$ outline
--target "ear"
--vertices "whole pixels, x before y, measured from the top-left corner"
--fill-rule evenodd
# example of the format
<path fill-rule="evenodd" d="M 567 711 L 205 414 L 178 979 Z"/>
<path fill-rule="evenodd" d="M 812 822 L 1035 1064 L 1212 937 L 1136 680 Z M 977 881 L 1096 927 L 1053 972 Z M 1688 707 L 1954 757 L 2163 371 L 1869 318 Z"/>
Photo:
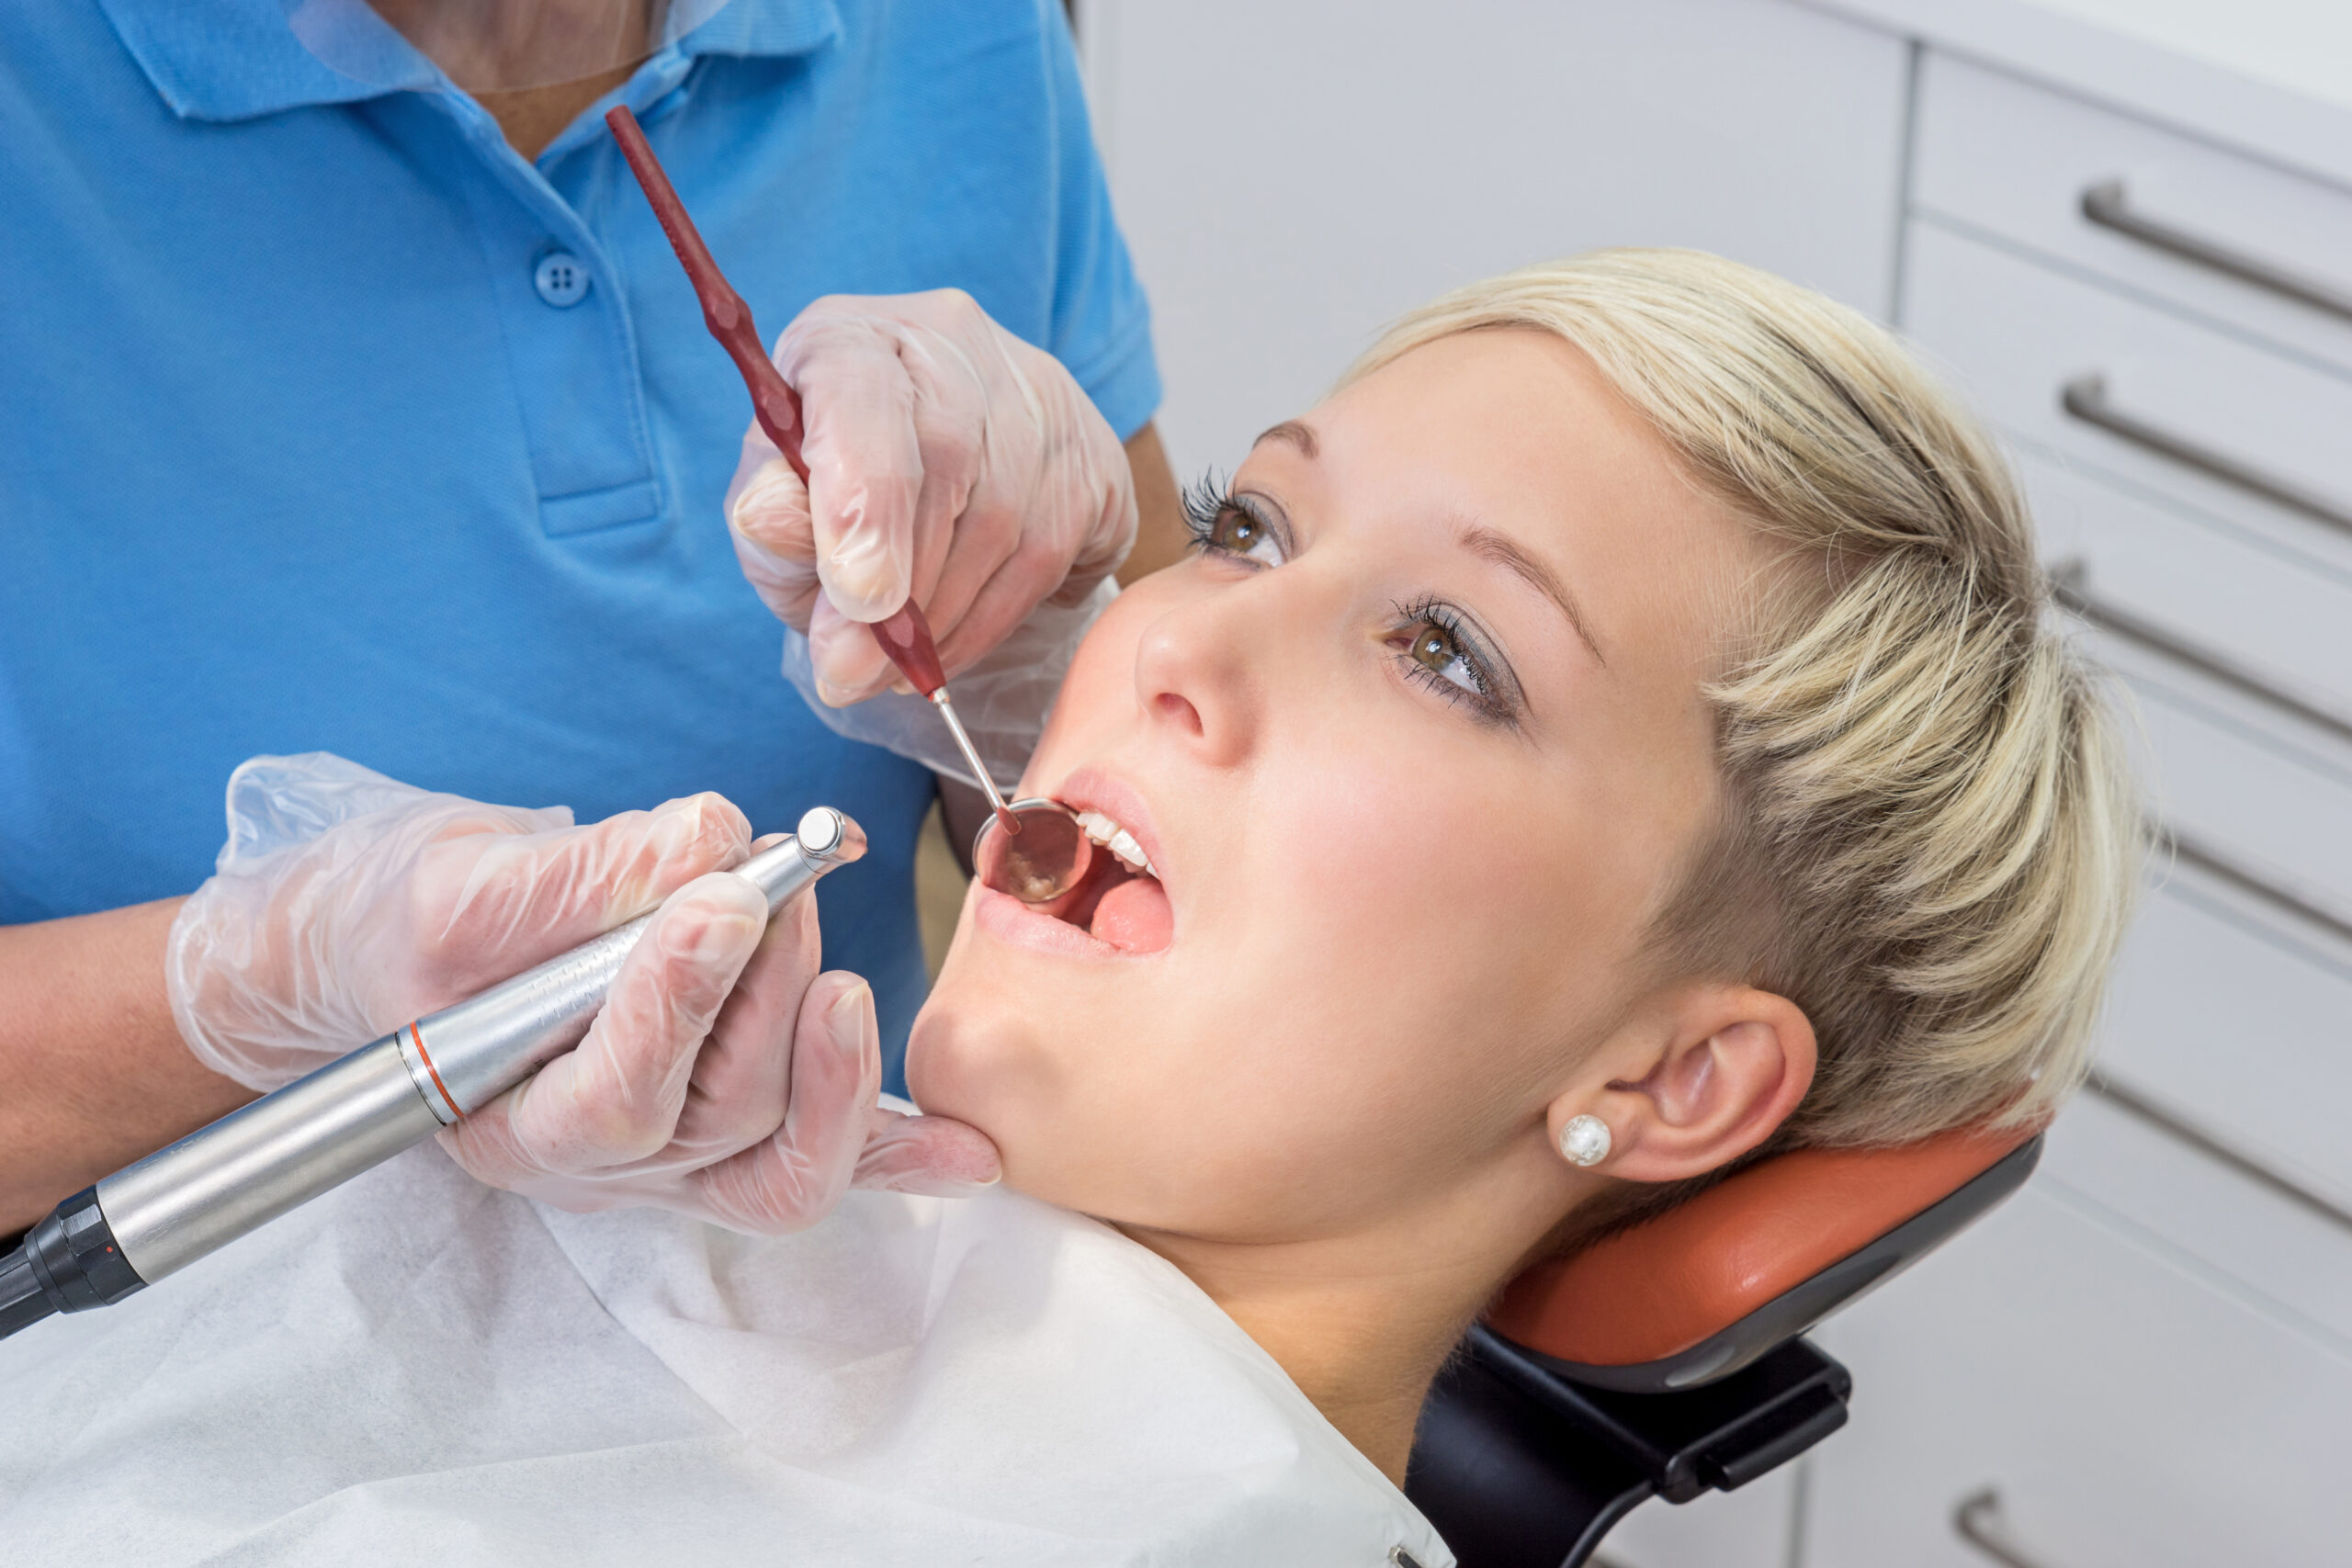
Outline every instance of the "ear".
<path fill-rule="evenodd" d="M 1596 1115 L 1610 1128 L 1610 1152 L 1597 1168 L 1624 1179 L 1657 1183 L 1697 1176 L 1728 1163 L 1762 1143 L 1797 1107 L 1811 1083 L 1816 1066 L 1815 1033 L 1804 1011 L 1785 998 L 1752 987 L 1708 986 L 1679 998 L 1642 1045 L 1628 1041 L 1640 1077 L 1613 1079 L 1598 1089 L 1582 1085 L 1554 1100 L 1547 1110 L 1547 1127 L 1555 1149 L 1566 1123 L 1579 1114 Z"/>

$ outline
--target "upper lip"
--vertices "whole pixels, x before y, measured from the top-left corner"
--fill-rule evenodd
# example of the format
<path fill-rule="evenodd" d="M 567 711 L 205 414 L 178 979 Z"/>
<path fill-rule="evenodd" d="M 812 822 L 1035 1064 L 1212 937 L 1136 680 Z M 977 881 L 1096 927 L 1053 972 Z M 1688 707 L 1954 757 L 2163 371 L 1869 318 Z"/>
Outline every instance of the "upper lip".
<path fill-rule="evenodd" d="M 1149 808 L 1139 793 L 1123 779 L 1101 766 L 1091 765 L 1079 769 L 1067 777 L 1054 793 L 1054 797 L 1074 812 L 1093 810 L 1112 818 L 1131 834 L 1164 886 L 1168 881 L 1169 863 Z"/>

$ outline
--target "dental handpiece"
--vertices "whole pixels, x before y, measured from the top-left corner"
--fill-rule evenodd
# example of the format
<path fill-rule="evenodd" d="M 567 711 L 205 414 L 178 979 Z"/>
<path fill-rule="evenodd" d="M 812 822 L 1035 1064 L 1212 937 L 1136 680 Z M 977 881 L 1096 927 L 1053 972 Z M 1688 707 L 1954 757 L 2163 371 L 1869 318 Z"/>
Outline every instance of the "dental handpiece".
<path fill-rule="evenodd" d="M 452 1125 L 576 1045 L 593 1021 L 623 962 L 654 917 L 649 913 L 458 1004 L 418 1020 L 210 1123 L 67 1199 L 28 1234 L 20 1248 L 0 1259 L 0 1338 L 51 1314 L 111 1305 Z M 763 890 L 771 915 L 826 872 L 864 853 L 864 832 L 840 811 L 820 807 L 801 817 L 797 831 L 734 869 Z"/>

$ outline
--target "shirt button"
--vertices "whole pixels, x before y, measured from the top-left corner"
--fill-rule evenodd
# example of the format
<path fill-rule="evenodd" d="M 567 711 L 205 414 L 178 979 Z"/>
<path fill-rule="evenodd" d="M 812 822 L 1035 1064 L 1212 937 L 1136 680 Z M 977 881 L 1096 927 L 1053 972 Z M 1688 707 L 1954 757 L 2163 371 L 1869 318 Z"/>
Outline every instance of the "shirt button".
<path fill-rule="evenodd" d="M 590 292 L 591 279 L 588 271 L 576 256 L 566 251 L 556 251 L 544 255 L 536 265 L 533 280 L 536 290 L 545 303 L 555 308 L 568 308 L 580 302 Z"/>

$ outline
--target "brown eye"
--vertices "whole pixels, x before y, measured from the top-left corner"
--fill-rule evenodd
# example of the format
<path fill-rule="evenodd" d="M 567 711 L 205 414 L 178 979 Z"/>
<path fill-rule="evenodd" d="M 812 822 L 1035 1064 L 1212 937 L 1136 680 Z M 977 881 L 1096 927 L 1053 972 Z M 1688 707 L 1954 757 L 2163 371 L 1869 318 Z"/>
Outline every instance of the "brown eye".
<path fill-rule="evenodd" d="M 1213 552 L 1231 558 L 1250 560 L 1263 566 L 1280 566 L 1285 557 L 1283 545 L 1272 524 L 1255 514 L 1247 505 L 1228 498 L 1221 500 L 1204 524 L 1194 524 L 1201 543 Z"/>
<path fill-rule="evenodd" d="M 1479 631 L 1455 610 L 1434 598 L 1409 604 L 1398 603 L 1394 606 L 1396 618 L 1381 638 L 1401 674 L 1452 702 L 1468 702 L 1479 719 L 1515 728 L 1518 707 L 1517 687 L 1498 656 L 1487 651 Z"/>
<path fill-rule="evenodd" d="M 1433 682 L 1449 694 L 1483 698 L 1488 694 L 1483 664 L 1460 634 L 1439 620 L 1422 615 L 1399 628 L 1402 636 L 1390 643 L 1412 667 L 1414 678 Z"/>
<path fill-rule="evenodd" d="M 1237 507 L 1228 507 L 1220 512 L 1210 530 L 1210 540 L 1217 547 L 1246 556 L 1265 537 L 1264 525 Z"/>
<path fill-rule="evenodd" d="M 1416 662 L 1436 673 L 1445 674 L 1463 659 L 1462 651 L 1451 634 L 1440 626 L 1424 626 L 1416 633 L 1408 654 Z"/>

